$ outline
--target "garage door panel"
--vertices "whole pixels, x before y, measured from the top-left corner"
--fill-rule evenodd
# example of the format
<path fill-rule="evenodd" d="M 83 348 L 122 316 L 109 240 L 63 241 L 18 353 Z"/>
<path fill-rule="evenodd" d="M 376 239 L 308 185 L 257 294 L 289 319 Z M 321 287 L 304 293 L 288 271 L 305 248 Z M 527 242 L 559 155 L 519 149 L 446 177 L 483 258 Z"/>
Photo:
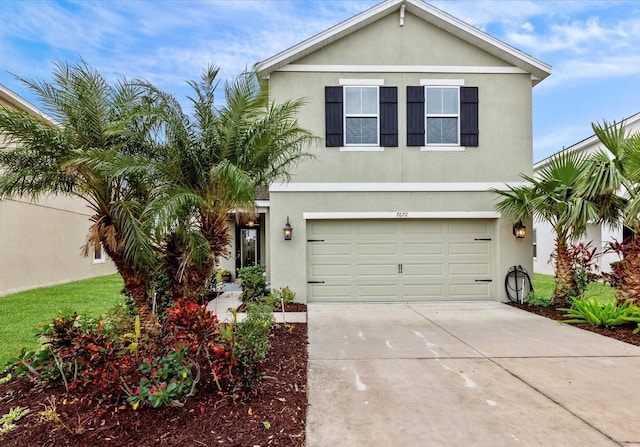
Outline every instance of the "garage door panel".
<path fill-rule="evenodd" d="M 357 292 L 358 298 L 367 301 L 393 301 L 397 299 L 398 291 L 398 286 L 394 283 L 385 283 L 375 284 L 367 283 L 369 284 L 364 284 L 357 287 Z"/>
<path fill-rule="evenodd" d="M 382 277 L 393 278 L 395 280 L 398 274 L 398 268 L 397 264 L 357 264 L 355 267 L 356 279 L 365 279 L 374 280 L 378 277 Z"/>
<path fill-rule="evenodd" d="M 357 243 L 355 249 L 355 254 L 358 255 L 392 256 L 398 255 L 397 243 L 393 242 L 387 243 Z"/>
<path fill-rule="evenodd" d="M 441 277 L 444 273 L 444 266 L 440 263 L 420 264 L 414 263 L 410 264 L 406 263 L 403 263 L 402 268 L 402 274 L 405 278 L 416 277 L 426 277 L 424 278 L 433 277 Z"/>
<path fill-rule="evenodd" d="M 476 277 L 480 280 L 480 277 L 488 277 L 490 273 L 489 265 L 486 263 L 475 263 L 468 262 L 464 263 L 452 263 L 448 264 L 448 272 L 449 276 L 468 276 Z"/>
<path fill-rule="evenodd" d="M 323 278 L 327 277 L 336 278 L 336 277 L 349 278 L 352 276 L 350 264 L 322 264 L 318 265 L 311 266 L 310 271 L 312 278 Z"/>
<path fill-rule="evenodd" d="M 496 285 L 484 281 L 492 279 L 492 233 L 494 225 L 490 220 L 401 220 L 308 221 L 308 232 L 313 240 L 309 244 L 308 257 L 308 280 L 325 282 L 309 285 L 310 301 L 395 301 L 492 299 L 491 294 Z"/>
<path fill-rule="evenodd" d="M 421 256 L 430 255 L 439 255 L 443 254 L 444 244 L 440 242 L 426 243 L 411 243 L 410 242 L 401 244 L 402 252 L 405 256 L 417 255 Z"/>
<path fill-rule="evenodd" d="M 404 299 L 408 301 L 415 300 L 423 300 L 434 299 L 441 300 L 444 295 L 444 284 L 405 284 L 403 287 L 403 291 Z"/>
<path fill-rule="evenodd" d="M 490 229 L 489 224 L 485 222 L 475 221 L 462 221 L 458 221 L 452 222 L 448 224 L 448 233 L 451 235 L 457 235 L 480 234 L 490 234 Z"/>
<path fill-rule="evenodd" d="M 489 283 L 477 283 L 473 284 L 453 284 L 449 285 L 449 295 L 451 299 L 465 300 L 484 299 L 490 299 L 490 287 Z"/>
<path fill-rule="evenodd" d="M 342 255 L 347 256 L 351 256 L 351 248 L 349 243 L 335 244 L 337 243 L 315 243 L 309 245 L 310 254 L 315 257 L 328 256 Z"/>
<path fill-rule="evenodd" d="M 459 243 L 451 242 L 448 245 L 448 253 L 451 255 L 462 255 L 466 256 L 476 254 L 488 255 L 489 251 L 490 245 L 486 243 L 473 243 L 463 242 Z"/>

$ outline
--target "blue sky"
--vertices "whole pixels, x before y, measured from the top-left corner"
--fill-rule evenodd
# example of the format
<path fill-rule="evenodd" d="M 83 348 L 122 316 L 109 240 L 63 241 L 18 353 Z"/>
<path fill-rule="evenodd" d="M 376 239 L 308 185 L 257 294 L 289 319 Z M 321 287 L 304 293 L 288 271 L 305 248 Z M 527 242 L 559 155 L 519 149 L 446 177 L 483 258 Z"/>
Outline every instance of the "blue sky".
<path fill-rule="evenodd" d="M 13 75 L 48 81 L 55 61 L 75 62 L 81 57 L 111 81 L 121 77 L 145 79 L 184 100 L 189 91 L 184 81 L 197 78 L 206 65 L 213 63 L 221 67 L 222 78 L 230 78 L 244 69 L 376 4 L 377 0 L 347 0 L 297 1 L 286 0 L 184 1 L 133 0 L 125 1 L 40 1 L 0 0 L 0 83 L 37 105 L 37 100 Z M 553 74 L 533 89 L 534 162 L 590 136 L 592 122 L 620 120 L 640 111 L 640 1 L 446 0 L 429 3 L 553 66 Z"/>

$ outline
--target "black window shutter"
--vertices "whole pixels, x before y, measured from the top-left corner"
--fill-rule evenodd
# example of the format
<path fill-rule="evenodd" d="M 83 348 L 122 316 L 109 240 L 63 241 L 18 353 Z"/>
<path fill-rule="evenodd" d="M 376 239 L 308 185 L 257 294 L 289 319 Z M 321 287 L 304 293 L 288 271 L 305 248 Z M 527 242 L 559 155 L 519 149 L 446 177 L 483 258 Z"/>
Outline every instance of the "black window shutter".
<path fill-rule="evenodd" d="M 398 117 L 397 94 L 397 87 L 380 87 L 379 90 L 380 116 L 380 146 L 385 147 L 398 147 Z"/>
<path fill-rule="evenodd" d="M 343 145 L 344 138 L 343 135 L 343 88 L 340 86 L 336 87 L 330 86 L 325 86 L 325 116 L 326 146 L 329 147 L 339 147 Z"/>
<path fill-rule="evenodd" d="M 460 87 L 460 122 L 461 133 L 460 142 L 461 146 L 477 147 L 479 144 L 478 105 L 478 87 Z"/>
<path fill-rule="evenodd" d="M 423 86 L 407 86 L 407 146 L 425 146 L 425 123 L 426 119 L 425 110 L 425 95 Z"/>

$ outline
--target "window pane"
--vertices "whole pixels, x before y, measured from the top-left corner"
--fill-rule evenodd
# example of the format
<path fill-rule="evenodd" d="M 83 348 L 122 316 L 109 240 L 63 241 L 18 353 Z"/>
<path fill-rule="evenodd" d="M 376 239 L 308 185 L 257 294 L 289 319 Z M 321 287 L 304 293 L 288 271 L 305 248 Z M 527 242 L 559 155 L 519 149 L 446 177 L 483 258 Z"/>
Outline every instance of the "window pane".
<path fill-rule="evenodd" d="M 427 114 L 439 114 L 443 113 L 442 104 L 443 92 L 443 88 L 427 88 L 427 99 L 426 109 Z"/>
<path fill-rule="evenodd" d="M 458 96 L 459 89 L 455 88 L 429 87 L 427 90 L 427 114 L 458 114 L 459 103 Z"/>
<path fill-rule="evenodd" d="M 458 144 L 457 131 L 457 118 L 427 118 L 427 144 Z"/>
<path fill-rule="evenodd" d="M 459 103 L 458 96 L 458 89 L 448 88 L 443 90 L 443 113 L 448 114 L 458 114 Z"/>
<path fill-rule="evenodd" d="M 368 88 L 362 88 L 362 113 L 367 114 L 378 114 L 378 89 L 374 87 Z"/>
<path fill-rule="evenodd" d="M 378 114 L 378 91 L 377 87 L 345 87 L 345 110 L 346 114 Z"/>
<path fill-rule="evenodd" d="M 358 114 L 362 113 L 361 100 L 361 89 L 356 87 L 356 88 L 349 87 L 345 89 L 345 110 L 346 114 Z"/>
<path fill-rule="evenodd" d="M 346 144 L 377 144 L 377 118 L 346 118 Z"/>

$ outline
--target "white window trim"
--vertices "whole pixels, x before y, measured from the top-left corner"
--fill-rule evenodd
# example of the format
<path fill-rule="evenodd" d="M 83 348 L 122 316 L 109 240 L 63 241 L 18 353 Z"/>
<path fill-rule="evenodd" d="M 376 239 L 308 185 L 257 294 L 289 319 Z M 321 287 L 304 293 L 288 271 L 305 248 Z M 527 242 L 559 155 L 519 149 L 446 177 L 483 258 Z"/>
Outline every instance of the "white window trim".
<path fill-rule="evenodd" d="M 420 85 L 423 86 L 465 86 L 465 79 L 420 79 Z"/>
<path fill-rule="evenodd" d="M 101 264 L 105 263 L 105 255 L 104 248 L 101 243 L 97 243 L 99 244 L 94 244 L 93 253 L 93 264 Z M 96 258 L 95 246 L 97 245 L 101 246 L 100 247 L 100 257 Z"/>
<path fill-rule="evenodd" d="M 430 147 L 439 148 L 441 149 L 433 149 L 436 151 L 442 151 L 444 147 L 460 148 L 460 127 L 461 123 L 460 114 L 460 90 L 459 85 L 437 85 L 427 84 L 424 85 L 425 117 L 425 147 Z M 457 114 L 429 114 L 427 110 L 428 106 L 427 91 L 429 87 L 442 88 L 446 88 L 457 89 L 457 93 L 458 101 L 457 100 L 458 110 Z M 427 123 L 429 118 L 456 118 L 457 122 L 457 132 L 456 136 L 457 140 L 456 143 L 452 143 L 448 144 L 446 143 L 428 144 L 428 127 Z"/>
<path fill-rule="evenodd" d="M 343 146 L 339 148 L 340 153 L 341 152 L 384 152 L 384 147 L 378 145 L 374 146 L 373 145 L 369 146 L 358 146 L 354 145 L 354 146 L 349 145 L 347 146 Z"/>
<path fill-rule="evenodd" d="M 379 151 L 380 145 L 380 98 L 379 85 L 343 85 L 343 123 L 344 135 L 343 146 L 340 147 L 340 151 L 349 151 L 349 147 L 356 151 Z M 377 114 L 347 114 L 346 107 L 347 106 L 346 99 L 346 88 L 351 87 L 376 88 L 376 98 Z M 347 118 L 371 118 L 376 117 L 376 144 L 364 144 L 360 143 L 356 144 L 346 144 L 347 132 Z"/>
<path fill-rule="evenodd" d="M 420 151 L 425 152 L 466 152 L 466 147 L 458 145 L 442 146 L 444 145 L 429 145 L 420 147 Z"/>
<path fill-rule="evenodd" d="M 384 79 L 344 79 L 340 78 L 339 81 L 339 85 L 348 86 L 384 86 Z"/>

